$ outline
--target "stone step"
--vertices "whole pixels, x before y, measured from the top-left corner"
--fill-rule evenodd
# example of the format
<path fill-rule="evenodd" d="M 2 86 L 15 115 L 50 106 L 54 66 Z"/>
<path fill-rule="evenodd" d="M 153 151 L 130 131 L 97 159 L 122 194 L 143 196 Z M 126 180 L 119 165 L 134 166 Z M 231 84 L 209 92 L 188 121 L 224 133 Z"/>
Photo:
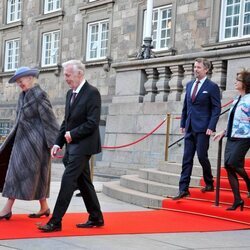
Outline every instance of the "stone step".
<path fill-rule="evenodd" d="M 174 185 L 165 184 L 148 180 L 142 179 L 137 175 L 126 175 L 121 177 L 120 181 L 120 185 L 127 188 L 138 191 L 155 195 L 167 197 L 165 196 L 172 196 L 177 194 L 178 192 L 178 186 Z"/>
<path fill-rule="evenodd" d="M 158 170 L 161 171 L 165 172 L 174 173 L 180 175 L 182 169 L 182 165 L 181 163 L 171 162 L 166 162 L 165 164 L 163 163 L 158 165 Z M 194 165 L 193 168 L 192 175 L 202 177 L 203 175 L 202 171 L 202 167 L 199 165 Z M 212 168 L 212 172 L 214 176 L 216 175 L 217 171 L 217 169 L 216 168 Z"/>
<path fill-rule="evenodd" d="M 180 177 L 180 174 L 165 172 L 153 169 L 140 169 L 139 173 L 139 177 L 143 179 L 152 181 L 165 184 L 174 185 L 178 186 L 179 181 Z M 190 185 L 195 186 L 199 186 L 201 177 L 193 176 L 192 175 Z"/>
<path fill-rule="evenodd" d="M 150 194 L 134 190 L 121 186 L 119 181 L 111 181 L 113 182 L 108 182 L 103 184 L 103 193 L 113 198 L 126 202 L 140 206 L 145 207 L 162 207 L 162 201 L 165 197 Z"/>

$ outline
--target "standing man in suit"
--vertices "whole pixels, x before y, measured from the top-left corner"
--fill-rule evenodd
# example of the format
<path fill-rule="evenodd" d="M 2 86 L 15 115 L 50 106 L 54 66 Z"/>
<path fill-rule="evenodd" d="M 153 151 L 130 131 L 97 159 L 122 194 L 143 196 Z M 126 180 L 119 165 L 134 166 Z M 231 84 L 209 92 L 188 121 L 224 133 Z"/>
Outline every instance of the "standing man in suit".
<path fill-rule="evenodd" d="M 66 144 L 66 151 L 63 160 L 65 166 L 65 170 L 63 174 L 60 189 L 52 216 L 48 223 L 37 227 L 42 231 L 47 232 L 60 231 L 62 228 L 62 219 L 69 205 L 74 192 L 78 186 L 89 216 L 87 222 L 75 225 L 79 228 L 84 228 L 99 227 L 104 225 L 103 217 L 100 206 L 93 184 L 91 180 L 89 162 L 91 155 L 101 152 L 101 144 L 99 130 L 99 125 L 101 110 L 101 98 L 98 90 L 87 82 L 84 77 L 85 73 L 85 65 L 77 60 L 71 60 L 62 64 L 64 72 L 64 78 L 70 88 L 66 96 L 65 116 L 63 121 L 57 138 L 55 144 L 51 150 L 52 157 L 55 157 L 58 151 Z"/>
<path fill-rule="evenodd" d="M 181 124 L 181 132 L 185 133 L 184 144 L 184 152 L 182 164 L 182 170 L 179 185 L 179 192 L 177 196 L 173 197 L 174 201 L 190 195 L 189 188 L 193 165 L 193 159 L 196 152 L 203 171 L 203 176 L 206 186 L 200 190 L 203 192 L 210 192 L 214 191 L 213 178 L 210 162 L 208 158 L 208 154 L 210 135 L 215 131 L 221 110 L 220 93 L 218 85 L 207 78 L 207 73 L 211 66 L 209 60 L 202 58 L 198 58 L 195 60 L 194 67 L 195 81 L 189 82 L 186 87 L 186 93 L 182 111 Z"/>

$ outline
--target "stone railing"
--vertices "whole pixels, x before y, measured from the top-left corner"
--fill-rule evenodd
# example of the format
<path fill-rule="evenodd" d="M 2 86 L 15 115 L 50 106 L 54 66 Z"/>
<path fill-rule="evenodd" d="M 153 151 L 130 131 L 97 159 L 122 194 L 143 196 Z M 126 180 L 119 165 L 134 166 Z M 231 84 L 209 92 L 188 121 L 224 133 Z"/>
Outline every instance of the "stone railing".
<path fill-rule="evenodd" d="M 203 57 L 209 59 L 212 65 L 212 67 L 208 75 L 208 77 L 219 85 L 223 97 L 231 97 L 226 92 L 234 91 L 233 83 L 237 72 L 244 67 L 250 67 L 250 64 L 248 59 L 250 55 L 250 46 L 243 47 L 229 48 L 210 51 L 196 52 L 197 53 L 179 55 L 141 60 L 135 60 L 122 63 L 115 63 L 111 66 L 116 69 L 117 76 L 116 81 L 116 92 L 112 102 L 114 103 L 141 102 L 155 102 L 178 101 L 183 100 L 186 85 L 188 81 L 194 78 L 193 71 L 194 59 L 198 57 Z"/>

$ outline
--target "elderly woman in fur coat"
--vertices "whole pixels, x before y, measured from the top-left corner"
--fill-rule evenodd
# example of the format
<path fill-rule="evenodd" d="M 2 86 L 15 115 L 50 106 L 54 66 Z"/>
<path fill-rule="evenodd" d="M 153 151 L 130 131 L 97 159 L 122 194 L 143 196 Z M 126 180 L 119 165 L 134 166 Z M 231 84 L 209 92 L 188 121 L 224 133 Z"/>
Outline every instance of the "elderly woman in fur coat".
<path fill-rule="evenodd" d="M 50 211 L 46 200 L 49 196 L 51 169 L 50 147 L 54 144 L 58 131 L 59 127 L 46 92 L 41 89 L 37 82 L 39 71 L 28 67 L 22 67 L 17 69 L 14 75 L 9 81 L 9 83 L 16 82 L 22 91 L 20 94 L 17 106 L 17 114 L 14 126 L 7 138 L 0 148 L 0 191 L 3 197 L 9 198 L 0 213 L 0 220 L 3 219 L 9 220 L 12 215 L 12 209 L 15 199 L 26 200 L 39 200 L 40 204 L 40 210 L 38 213 L 29 215 L 30 218 L 38 218 L 44 215 L 49 217 Z"/>

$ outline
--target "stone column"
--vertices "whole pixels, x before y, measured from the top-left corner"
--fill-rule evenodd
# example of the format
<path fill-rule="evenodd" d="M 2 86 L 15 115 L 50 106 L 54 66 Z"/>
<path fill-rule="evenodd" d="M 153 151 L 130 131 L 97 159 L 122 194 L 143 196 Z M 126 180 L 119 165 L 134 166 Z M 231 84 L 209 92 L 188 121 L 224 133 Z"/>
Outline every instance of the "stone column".
<path fill-rule="evenodd" d="M 181 93 L 183 88 L 182 85 L 183 74 L 184 72 L 182 66 L 170 66 L 170 69 L 172 73 L 172 76 L 169 82 L 170 92 L 170 93 L 168 96 L 168 101 L 172 100 L 175 101 L 180 101 Z"/>
<path fill-rule="evenodd" d="M 181 100 L 184 100 L 186 91 L 186 87 L 187 83 L 193 79 L 194 79 L 193 64 L 185 64 L 181 67 L 183 67 L 184 75 L 184 77 L 182 81 L 183 90 L 181 96 Z"/>
<path fill-rule="evenodd" d="M 167 99 L 169 92 L 169 86 L 168 84 L 171 77 L 171 72 L 169 68 L 170 67 L 158 67 L 157 70 L 159 74 L 159 79 L 156 84 L 157 89 L 158 93 L 155 99 L 156 102 L 162 102 L 167 101 Z"/>
<path fill-rule="evenodd" d="M 218 84 L 219 87 L 221 92 L 225 90 L 226 88 L 226 81 L 227 69 L 227 65 L 226 61 L 225 61 L 219 60 L 221 61 L 214 61 L 212 62 L 213 68 L 211 79 L 213 81 Z"/>
<path fill-rule="evenodd" d="M 158 79 L 158 73 L 156 69 L 154 68 L 149 69 L 145 69 L 145 70 L 147 77 L 148 80 L 145 82 L 144 86 L 146 94 L 145 94 L 144 98 L 144 102 L 154 102 L 157 91 L 156 83 Z"/>

